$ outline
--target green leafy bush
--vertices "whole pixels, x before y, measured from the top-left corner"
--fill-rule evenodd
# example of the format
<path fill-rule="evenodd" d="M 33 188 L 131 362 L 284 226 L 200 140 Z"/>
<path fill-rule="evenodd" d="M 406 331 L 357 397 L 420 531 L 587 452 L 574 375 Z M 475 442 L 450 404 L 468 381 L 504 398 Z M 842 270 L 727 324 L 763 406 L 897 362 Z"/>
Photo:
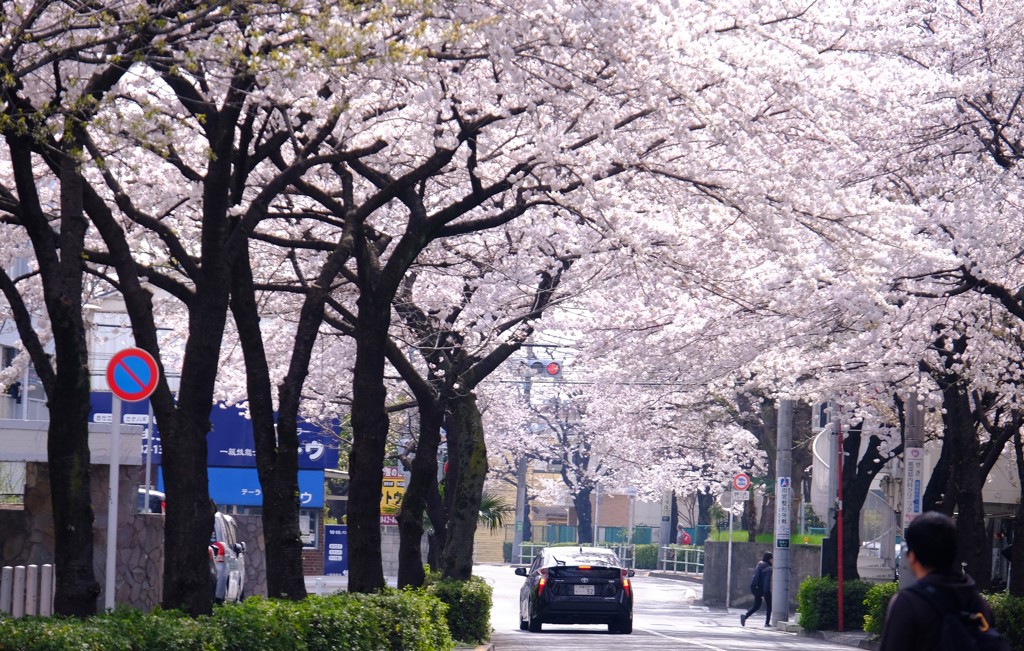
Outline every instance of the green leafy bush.
<path fill-rule="evenodd" d="M 16 619 L 0 616 L 0 650 L 5 651 L 237 651 L 257 649 L 261 651 L 330 651 L 343 648 L 349 651 L 428 651 L 453 649 L 453 644 L 446 618 L 447 605 L 424 590 L 388 590 L 370 595 L 343 593 L 322 597 L 312 596 L 300 602 L 252 597 L 241 603 L 215 607 L 213 615 L 193 619 L 179 612 L 156 610 L 148 614 L 132 609 L 123 609 L 83 620 L 58 617 L 28 617 Z"/>
<path fill-rule="evenodd" d="M 513 554 L 513 542 L 503 542 L 503 547 L 502 551 L 503 555 L 503 559 L 505 563 L 511 563 Z"/>
<path fill-rule="evenodd" d="M 985 596 L 992 608 L 995 620 L 995 624 L 1000 633 L 1007 638 L 1011 648 L 1016 649 L 1024 649 L 1024 597 L 1015 596 L 1004 593 L 986 594 Z"/>
<path fill-rule="evenodd" d="M 864 630 L 876 637 L 880 637 L 884 627 L 888 605 L 892 597 L 899 589 L 899 584 L 895 582 L 888 582 L 871 586 L 865 598 L 865 605 L 867 612 L 864 618 Z"/>
<path fill-rule="evenodd" d="M 177 611 L 163 611 L 158 609 L 148 615 L 134 609 L 120 608 L 112 612 L 83 620 L 74 618 L 50 617 L 0 618 L 0 648 L 4 651 L 63 651 L 67 650 L 110 651 L 219 651 L 224 648 L 224 638 L 218 626 L 211 626 L 209 618 L 192 619 Z"/>
<path fill-rule="evenodd" d="M 830 577 L 807 578 L 801 585 L 798 594 L 799 623 L 801 627 L 811 630 L 834 630 L 838 628 L 838 582 Z M 844 629 L 859 629 L 863 628 L 866 611 L 864 601 L 871 584 L 861 580 L 844 581 Z"/>
<path fill-rule="evenodd" d="M 442 580 L 428 587 L 428 593 L 434 595 L 447 605 L 447 623 L 453 639 L 463 642 L 482 642 L 489 639 L 491 631 L 489 622 L 493 599 L 493 589 L 482 578 L 474 576 L 468 581 Z"/>
<path fill-rule="evenodd" d="M 634 546 L 634 564 L 636 569 L 656 569 L 658 557 L 658 546 L 655 544 L 639 544 Z"/>
<path fill-rule="evenodd" d="M 309 608 L 304 608 L 302 603 L 268 599 L 256 596 L 238 603 L 226 604 L 215 609 L 213 623 L 222 630 L 225 640 L 224 651 L 242 651 L 258 648 L 262 651 L 305 651 L 307 645 L 306 640 L 309 634 Z"/>

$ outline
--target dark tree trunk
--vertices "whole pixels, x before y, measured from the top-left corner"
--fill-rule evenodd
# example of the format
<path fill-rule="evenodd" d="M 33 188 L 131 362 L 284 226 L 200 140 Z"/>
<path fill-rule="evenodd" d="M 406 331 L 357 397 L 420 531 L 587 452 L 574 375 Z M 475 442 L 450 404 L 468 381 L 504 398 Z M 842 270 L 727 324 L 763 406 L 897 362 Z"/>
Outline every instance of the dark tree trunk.
<path fill-rule="evenodd" d="M 355 335 L 357 352 L 353 380 L 353 401 L 351 419 L 354 437 L 349 462 L 351 488 L 348 510 L 349 543 L 350 548 L 349 591 L 366 593 L 377 591 L 385 586 L 382 564 L 380 522 L 380 495 L 385 448 L 389 425 L 386 409 L 386 390 L 383 382 L 386 341 L 390 320 L 390 296 L 380 302 L 371 290 L 362 290 L 358 301 L 359 307 Z"/>
<path fill-rule="evenodd" d="M 573 498 L 573 502 L 577 513 L 577 519 L 578 541 L 582 544 L 591 544 L 594 542 L 593 535 L 593 514 L 591 500 L 593 489 L 589 487 L 581 488 Z"/>
<path fill-rule="evenodd" d="M 860 578 L 856 563 L 860 548 L 860 515 L 875 477 L 884 465 L 888 457 L 883 457 L 880 451 L 881 439 L 873 435 L 869 437 L 863 456 L 858 457 L 862 446 L 863 433 L 862 424 L 852 426 L 846 434 L 843 443 L 844 460 L 842 477 L 843 487 L 843 580 Z M 822 570 L 823 574 L 836 578 L 838 574 L 837 556 L 838 524 L 834 522 L 831 527 L 829 539 L 823 542 L 822 559 Z"/>
<path fill-rule="evenodd" d="M 411 471 L 409 484 L 404 495 L 398 520 L 400 533 L 398 587 L 412 586 L 417 587 L 423 584 L 425 577 L 422 559 L 422 539 L 424 531 L 424 519 L 432 493 L 437 492 L 438 453 L 443 415 L 434 404 L 428 404 L 420 399 L 419 404 L 420 432 Z M 438 527 L 438 523 L 432 521 L 433 526 Z M 441 567 L 431 562 L 432 567 Z"/>
<path fill-rule="evenodd" d="M 449 517 L 448 536 L 442 558 L 442 574 L 447 578 L 465 581 L 472 577 L 474 538 L 478 522 L 482 492 L 488 469 L 487 453 L 481 416 L 475 395 L 471 393 L 452 399 L 449 435 L 449 451 L 452 458 L 451 465 L 457 469 L 456 483 L 448 486 Z"/>
<path fill-rule="evenodd" d="M 1024 498 L 1018 502 L 1015 518 L 1013 524 L 1013 538 L 1011 551 L 1009 589 L 1011 594 L 1018 597 L 1024 596 Z M 1013 433 L 1013 443 L 1019 484 L 1024 488 L 1024 440 L 1019 429 Z"/>
<path fill-rule="evenodd" d="M 269 597 L 302 600 L 306 595 L 302 566 L 302 541 L 299 527 L 298 448 L 296 411 L 297 397 L 287 392 L 295 383 L 286 381 L 282 386 L 281 419 L 276 428 L 272 404 L 271 378 L 264 346 L 249 259 L 247 251 L 235 261 L 231 306 L 245 360 L 248 401 L 253 426 L 257 468 L 262 490 L 262 521 L 266 552 L 267 591 Z"/>
<path fill-rule="evenodd" d="M 714 503 L 714 498 L 708 490 L 697 491 L 696 497 L 697 503 L 697 525 L 711 526 L 711 507 Z"/>
<path fill-rule="evenodd" d="M 59 239 L 60 262 L 43 277 L 44 293 L 54 341 L 56 372 L 46 394 L 51 415 L 47 442 L 50 484 L 54 519 L 57 576 L 54 606 L 57 613 L 82 617 L 96 614 L 99 585 L 94 573 L 93 512 L 90 488 L 91 479 L 88 428 L 90 405 L 89 361 L 82 310 L 83 271 L 80 260 L 86 229 L 83 213 L 82 180 L 77 170 L 77 162 L 68 155 L 61 158 L 61 215 Z M 115 487 L 118 478 L 112 477 Z"/>
<path fill-rule="evenodd" d="M 56 579 L 55 609 L 58 614 L 83 617 L 96 614 L 99 585 L 94 572 L 93 512 L 90 489 L 91 474 L 88 429 L 90 380 L 82 305 L 83 278 L 82 255 L 87 224 L 83 214 L 83 182 L 73 156 L 56 153 L 56 170 L 60 177 L 60 211 L 59 230 L 55 231 L 42 207 L 37 193 L 32 154 L 34 140 L 15 134 L 5 134 L 10 152 L 10 161 L 19 202 L 21 223 L 30 239 L 39 269 L 44 299 L 53 337 L 54 359 L 47 355 L 34 329 L 32 317 L 12 279 L 0 270 L 0 284 L 14 315 L 15 324 L 45 389 L 51 417 L 48 427 L 47 448 L 54 524 Z M 73 132 L 65 135 L 73 144 L 77 135 Z"/>
<path fill-rule="evenodd" d="M 942 511 L 951 516 L 956 509 L 958 562 L 966 564 L 966 570 L 983 591 L 991 584 L 991 550 L 985 525 L 982 490 L 984 480 L 979 462 L 978 424 L 971 406 L 970 397 L 960 381 L 943 385 L 943 401 L 944 447 L 950 447 L 950 458 L 958 461 L 951 464 L 945 494 L 947 498 L 940 503 Z"/>

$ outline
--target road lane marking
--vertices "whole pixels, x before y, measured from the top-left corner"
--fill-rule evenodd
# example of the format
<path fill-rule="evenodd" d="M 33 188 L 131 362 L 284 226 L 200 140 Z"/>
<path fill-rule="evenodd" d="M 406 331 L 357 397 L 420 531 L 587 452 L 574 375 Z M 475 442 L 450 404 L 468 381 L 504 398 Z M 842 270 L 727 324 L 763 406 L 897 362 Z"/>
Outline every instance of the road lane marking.
<path fill-rule="evenodd" d="M 722 647 L 712 645 L 688 638 L 679 638 L 656 631 L 644 629 L 644 632 L 671 640 L 695 645 L 714 651 L 729 651 Z"/>

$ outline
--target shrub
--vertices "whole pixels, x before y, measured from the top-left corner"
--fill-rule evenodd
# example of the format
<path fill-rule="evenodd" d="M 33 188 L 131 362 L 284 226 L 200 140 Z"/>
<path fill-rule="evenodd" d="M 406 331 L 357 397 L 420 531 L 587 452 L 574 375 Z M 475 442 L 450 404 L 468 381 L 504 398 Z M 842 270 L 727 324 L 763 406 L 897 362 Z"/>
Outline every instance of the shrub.
<path fill-rule="evenodd" d="M 634 566 L 638 569 L 656 569 L 658 557 L 658 546 L 655 544 L 640 544 L 634 546 Z"/>
<path fill-rule="evenodd" d="M 349 651 L 428 651 L 452 649 L 453 645 L 446 619 L 447 606 L 439 599 L 423 590 L 400 591 L 389 589 L 373 595 L 342 593 L 324 597 L 312 596 L 300 602 L 252 597 L 241 603 L 216 607 L 210 617 L 190 618 L 179 612 L 156 610 L 148 614 L 132 609 L 123 609 L 83 620 L 58 617 L 28 617 L 16 619 L 0 616 L 0 650 L 9 651 L 211 651 L 271 650 L 326 651 L 343 648 Z"/>
<path fill-rule="evenodd" d="M 257 648 L 263 651 L 286 651 L 290 649 L 305 651 L 307 647 L 306 640 L 309 634 L 309 608 L 303 608 L 301 602 L 268 599 L 256 596 L 237 603 L 227 604 L 216 607 L 211 621 L 224 633 L 225 644 L 222 648 L 226 651 L 244 651 Z"/>
<path fill-rule="evenodd" d="M 995 620 L 995 624 L 1000 633 L 1007 638 L 1011 648 L 1016 649 L 1024 649 L 1024 597 L 1015 596 L 1004 593 L 986 594 L 985 596 L 992 608 Z"/>
<path fill-rule="evenodd" d="M 513 542 L 504 542 L 502 551 L 503 555 L 503 559 L 505 563 L 511 563 L 513 554 Z"/>
<path fill-rule="evenodd" d="M 491 631 L 489 624 L 493 590 L 482 578 L 474 576 L 468 581 L 442 580 L 428 587 L 428 593 L 434 595 L 448 606 L 447 615 L 448 628 L 453 639 L 463 642 L 482 642 L 489 639 Z"/>
<path fill-rule="evenodd" d="M 349 595 L 364 600 L 371 608 L 366 609 L 367 616 L 376 620 L 378 636 L 378 645 L 365 647 L 366 651 L 378 649 L 389 649 L 393 651 L 433 651 L 439 649 L 449 649 L 453 648 L 452 637 L 447 625 L 447 606 L 438 599 L 422 590 L 403 590 L 386 589 L 372 595 Z M 346 642 L 345 648 L 353 648 Z"/>
<path fill-rule="evenodd" d="M 866 614 L 864 618 L 864 630 L 874 637 L 880 637 L 884 627 L 888 604 L 892 597 L 899 589 L 899 584 L 895 582 L 888 582 L 871 586 L 865 598 Z"/>
<path fill-rule="evenodd" d="M 799 623 L 803 628 L 811 630 L 834 630 L 838 628 L 838 582 L 830 577 L 807 578 L 801 585 L 798 594 Z M 871 584 L 861 580 L 844 581 L 844 629 L 861 629 L 864 624 L 865 608 L 864 601 Z"/>

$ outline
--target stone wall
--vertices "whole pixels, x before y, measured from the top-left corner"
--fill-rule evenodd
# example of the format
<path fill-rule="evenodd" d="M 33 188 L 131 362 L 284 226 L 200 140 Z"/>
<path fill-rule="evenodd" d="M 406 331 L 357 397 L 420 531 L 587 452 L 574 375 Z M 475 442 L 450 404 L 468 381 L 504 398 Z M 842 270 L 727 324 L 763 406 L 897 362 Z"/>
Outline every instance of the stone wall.
<path fill-rule="evenodd" d="M 730 585 L 730 607 L 750 608 L 755 600 L 749 589 L 751 578 L 758 562 L 766 551 L 773 551 L 772 546 L 768 544 L 734 542 L 732 546 L 732 569 Z M 728 543 L 707 541 L 705 545 L 705 564 L 703 578 L 703 601 L 706 606 L 725 606 L 728 551 Z M 797 595 L 800 584 L 806 578 L 820 576 L 821 547 L 809 545 L 793 545 L 790 549 L 790 577 L 789 594 L 790 602 L 789 613 L 795 613 L 797 604 Z"/>
<path fill-rule="evenodd" d="M 115 604 L 133 606 L 147 611 L 159 604 L 162 595 L 164 518 L 161 514 L 137 513 L 137 490 L 143 479 L 143 469 L 138 466 L 120 466 L 118 533 L 116 557 L 117 567 Z M 24 508 L 19 510 L 0 509 L 0 531 L 4 532 L 0 549 L 0 566 L 54 563 L 54 530 L 47 464 L 30 462 L 27 466 Z M 91 495 L 95 513 L 94 528 L 94 572 L 101 587 L 98 610 L 105 604 L 105 586 L 108 494 L 107 487 L 108 466 L 93 465 L 91 476 Z M 237 519 L 239 539 L 247 543 L 245 595 L 266 595 L 265 549 L 260 516 L 233 516 Z"/>

